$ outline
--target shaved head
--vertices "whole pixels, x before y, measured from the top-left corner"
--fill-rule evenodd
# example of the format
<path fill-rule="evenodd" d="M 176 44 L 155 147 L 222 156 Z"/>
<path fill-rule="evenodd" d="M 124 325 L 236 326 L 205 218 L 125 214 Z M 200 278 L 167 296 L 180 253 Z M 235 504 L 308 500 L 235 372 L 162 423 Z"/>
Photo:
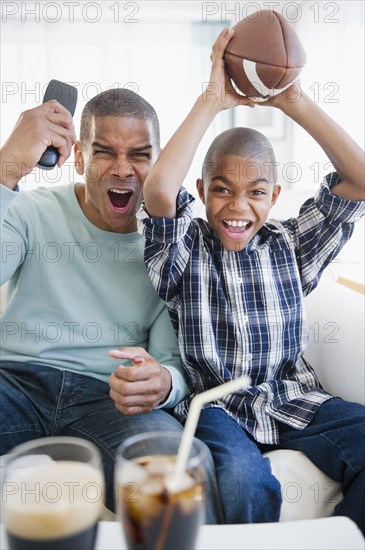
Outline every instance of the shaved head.
<path fill-rule="evenodd" d="M 204 185 L 212 170 L 212 168 L 222 157 L 233 156 L 256 159 L 272 165 L 270 172 L 273 176 L 271 183 L 276 183 L 277 177 L 276 160 L 274 151 L 270 142 L 263 134 L 251 128 L 237 127 L 225 131 L 218 135 L 213 141 L 208 150 L 203 163 L 202 172 L 202 178 Z"/>

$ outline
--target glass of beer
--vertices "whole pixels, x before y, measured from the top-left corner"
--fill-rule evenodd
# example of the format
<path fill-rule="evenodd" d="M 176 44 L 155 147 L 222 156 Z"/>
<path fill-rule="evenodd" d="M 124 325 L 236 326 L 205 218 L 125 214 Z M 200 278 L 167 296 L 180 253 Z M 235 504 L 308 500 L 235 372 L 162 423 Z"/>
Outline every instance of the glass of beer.
<path fill-rule="evenodd" d="M 75 548 L 90 550 L 94 548 L 98 523 L 103 509 L 104 481 L 101 457 L 97 448 L 90 442 L 74 437 L 50 437 L 35 440 L 19 445 L 5 456 L 2 486 L 2 514 L 10 550 L 60 550 Z"/>
<path fill-rule="evenodd" d="M 118 449 L 115 468 L 116 492 L 115 490 L 116 506 L 129 550 L 158 550 L 195 548 L 198 531 L 204 517 L 204 500 L 203 496 L 205 448 L 201 442 L 194 438 L 186 468 L 177 482 L 173 475 L 181 436 L 178 432 L 151 432 L 129 437 Z"/>

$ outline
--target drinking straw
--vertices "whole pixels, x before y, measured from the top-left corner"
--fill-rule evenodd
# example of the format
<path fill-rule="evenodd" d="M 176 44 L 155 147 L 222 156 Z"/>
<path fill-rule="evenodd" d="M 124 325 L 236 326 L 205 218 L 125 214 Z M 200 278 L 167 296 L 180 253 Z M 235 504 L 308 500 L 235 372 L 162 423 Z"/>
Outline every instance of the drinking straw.
<path fill-rule="evenodd" d="M 243 389 L 249 386 L 251 381 L 248 376 L 243 376 L 210 389 L 198 394 L 192 399 L 189 410 L 178 451 L 174 470 L 168 484 L 171 491 L 178 491 L 180 486 L 181 477 L 185 470 L 199 417 L 203 404 L 219 399 L 225 395 L 232 393 L 240 389 Z"/>

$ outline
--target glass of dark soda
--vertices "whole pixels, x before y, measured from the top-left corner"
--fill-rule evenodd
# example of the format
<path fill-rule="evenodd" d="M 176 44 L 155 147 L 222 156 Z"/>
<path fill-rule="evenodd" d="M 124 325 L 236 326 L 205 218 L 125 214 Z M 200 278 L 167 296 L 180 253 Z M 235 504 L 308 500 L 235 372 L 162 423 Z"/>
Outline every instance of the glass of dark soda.
<path fill-rule="evenodd" d="M 130 437 L 118 448 L 115 469 L 115 494 L 117 511 L 129 550 L 141 550 L 194 549 L 199 528 L 204 518 L 204 500 L 203 496 L 205 448 L 201 442 L 194 438 L 186 468 L 177 482 L 173 475 L 181 436 L 178 432 L 149 432 Z"/>

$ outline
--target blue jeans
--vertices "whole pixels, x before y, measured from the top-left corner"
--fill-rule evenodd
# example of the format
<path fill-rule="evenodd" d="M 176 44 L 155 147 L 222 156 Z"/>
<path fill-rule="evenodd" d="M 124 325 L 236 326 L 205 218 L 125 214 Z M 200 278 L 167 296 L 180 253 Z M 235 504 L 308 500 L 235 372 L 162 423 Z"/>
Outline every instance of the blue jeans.
<path fill-rule="evenodd" d="M 259 522 L 278 521 L 282 499 L 280 485 L 276 478 L 272 475 L 269 460 L 263 457 L 262 453 L 277 449 L 291 449 L 301 451 L 321 470 L 333 480 L 340 482 L 344 498 L 335 508 L 335 515 L 347 516 L 353 520 L 365 535 L 365 407 L 359 404 L 347 402 L 339 398 L 333 398 L 323 403 L 307 427 L 301 431 L 279 422 L 280 445 L 263 445 L 256 442 L 221 409 L 215 408 L 207 408 L 202 411 L 196 435 L 210 447 L 215 462 L 217 479 L 222 503 L 225 522 L 230 523 Z"/>
<path fill-rule="evenodd" d="M 152 431 L 182 431 L 182 426 L 173 416 L 160 409 L 156 409 L 150 413 L 127 416 L 118 411 L 110 397 L 108 384 L 95 378 L 41 365 L 34 364 L 2 361 L 0 365 L 0 454 L 4 454 L 17 445 L 37 438 L 61 435 L 79 437 L 89 440 L 99 448 L 103 459 L 106 482 L 106 504 L 112 511 L 114 507 L 113 485 L 114 477 L 114 460 L 116 451 L 121 442 L 128 437 L 138 433 Z M 206 523 L 221 523 L 222 519 L 214 470 L 214 464 L 207 448 L 206 463 Z"/>

